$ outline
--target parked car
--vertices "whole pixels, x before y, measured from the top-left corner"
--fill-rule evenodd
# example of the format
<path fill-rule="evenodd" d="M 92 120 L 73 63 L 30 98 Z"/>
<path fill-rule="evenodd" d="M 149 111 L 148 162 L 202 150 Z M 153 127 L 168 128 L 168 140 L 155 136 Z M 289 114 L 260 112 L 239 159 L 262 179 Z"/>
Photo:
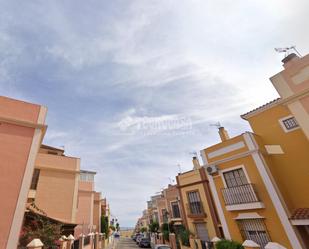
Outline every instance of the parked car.
<path fill-rule="evenodd" d="M 120 237 L 120 233 L 118 232 L 114 232 L 114 238 L 119 238 Z"/>
<path fill-rule="evenodd" d="M 139 236 L 138 234 L 136 238 L 136 242 L 138 245 L 140 241 L 143 237 L 143 234 L 139 234 Z"/>
<path fill-rule="evenodd" d="M 156 245 L 155 245 L 154 249 L 171 249 L 171 247 L 167 245 L 163 244 L 158 244 Z"/>
<path fill-rule="evenodd" d="M 136 243 L 137 236 L 140 234 L 136 233 L 132 236 L 133 241 L 135 241 Z"/>
<path fill-rule="evenodd" d="M 146 248 L 150 248 L 150 239 L 148 238 L 141 238 L 139 243 L 139 247 L 144 248 L 145 247 Z"/>

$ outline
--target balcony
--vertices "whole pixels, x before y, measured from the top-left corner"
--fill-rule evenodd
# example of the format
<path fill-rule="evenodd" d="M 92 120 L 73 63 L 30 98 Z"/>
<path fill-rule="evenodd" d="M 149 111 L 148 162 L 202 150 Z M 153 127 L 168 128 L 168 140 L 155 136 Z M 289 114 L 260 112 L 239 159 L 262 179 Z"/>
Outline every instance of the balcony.
<path fill-rule="evenodd" d="M 253 184 L 244 184 L 246 185 L 234 186 L 236 187 L 225 188 L 221 189 L 225 204 L 228 211 L 254 209 L 264 208 L 264 204 L 260 201 L 256 192 Z"/>
<path fill-rule="evenodd" d="M 187 209 L 187 213 L 189 218 L 206 218 L 206 214 L 204 210 L 203 203 L 201 202 L 193 202 L 186 205 Z"/>

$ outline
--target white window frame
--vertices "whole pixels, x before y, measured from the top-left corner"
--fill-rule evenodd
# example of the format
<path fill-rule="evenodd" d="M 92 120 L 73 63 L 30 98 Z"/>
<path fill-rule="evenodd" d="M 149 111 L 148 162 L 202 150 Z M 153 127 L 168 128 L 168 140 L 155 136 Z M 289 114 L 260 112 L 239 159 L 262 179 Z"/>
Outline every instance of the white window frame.
<path fill-rule="evenodd" d="M 229 188 L 227 186 L 227 184 L 224 177 L 224 173 L 235 170 L 239 169 L 243 169 L 245 175 L 249 185 L 250 184 L 252 183 L 249 177 L 246 169 L 244 165 L 237 165 L 239 166 L 232 167 L 225 169 L 219 171 L 219 173 L 221 177 L 225 188 Z"/>
<path fill-rule="evenodd" d="M 300 129 L 300 127 L 295 117 L 296 116 L 290 115 L 288 116 L 286 116 L 278 120 L 280 125 L 286 134 L 287 133 L 288 133 L 298 129 Z M 298 126 L 291 129 L 287 129 L 283 121 L 287 119 L 289 119 L 290 118 L 294 118 L 296 121 L 298 125 Z"/>

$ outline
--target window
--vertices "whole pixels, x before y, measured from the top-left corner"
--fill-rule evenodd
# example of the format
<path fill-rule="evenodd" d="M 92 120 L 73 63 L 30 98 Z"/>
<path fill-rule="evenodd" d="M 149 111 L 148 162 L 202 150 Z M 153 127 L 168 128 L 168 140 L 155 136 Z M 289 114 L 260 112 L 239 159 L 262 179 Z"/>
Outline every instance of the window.
<path fill-rule="evenodd" d="M 158 217 L 158 213 L 156 212 L 155 211 L 153 215 L 153 219 L 156 223 L 157 222 L 159 221 Z"/>
<path fill-rule="evenodd" d="M 202 205 L 200 199 L 200 197 L 198 191 L 188 192 L 189 206 L 190 204 L 190 210 L 192 214 L 201 214 L 202 212 Z"/>
<path fill-rule="evenodd" d="M 299 126 L 295 118 L 296 117 L 290 116 L 286 116 L 288 117 L 285 117 L 279 120 L 279 122 L 285 132 L 289 132 L 299 128 Z"/>
<path fill-rule="evenodd" d="M 34 169 L 34 174 L 33 172 L 32 180 L 31 184 L 30 189 L 35 190 L 37 189 L 38 179 L 39 181 L 40 170 L 38 169 Z"/>
<path fill-rule="evenodd" d="M 162 211 L 163 223 L 168 223 L 168 214 L 166 209 L 162 209 Z"/>
<path fill-rule="evenodd" d="M 181 217 L 180 214 L 179 206 L 177 201 L 173 202 L 171 202 L 171 203 L 173 218 L 179 218 Z"/>
<path fill-rule="evenodd" d="M 264 248 L 267 243 L 271 241 L 265 226 L 263 219 L 247 219 L 243 220 L 238 220 L 238 225 L 240 229 L 242 236 L 244 240 L 251 240 L 261 245 L 261 248 Z"/>
<path fill-rule="evenodd" d="M 208 231 L 206 225 L 206 223 L 196 223 L 195 226 L 196 232 L 199 239 L 205 242 L 208 241 L 209 241 L 209 236 Z"/>
<path fill-rule="evenodd" d="M 80 181 L 91 182 L 95 181 L 94 180 L 94 174 L 92 173 L 81 172 L 80 175 Z"/>
<path fill-rule="evenodd" d="M 224 178 L 228 189 L 229 188 L 230 188 L 243 185 L 248 184 L 248 182 L 245 174 L 243 169 L 242 168 L 238 168 L 240 169 L 233 170 L 223 173 Z"/>
<path fill-rule="evenodd" d="M 297 127 L 298 127 L 298 125 L 296 119 L 293 117 L 288 118 L 283 120 L 282 121 L 286 129 L 289 130 L 293 129 Z"/>

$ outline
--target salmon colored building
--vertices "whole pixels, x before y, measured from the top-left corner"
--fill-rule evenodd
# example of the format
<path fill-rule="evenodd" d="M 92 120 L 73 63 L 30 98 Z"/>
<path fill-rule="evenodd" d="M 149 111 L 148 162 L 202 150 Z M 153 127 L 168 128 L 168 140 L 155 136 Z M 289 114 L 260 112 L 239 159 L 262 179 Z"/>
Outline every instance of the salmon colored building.
<path fill-rule="evenodd" d="M 17 247 L 19 234 L 22 224 L 27 198 L 35 163 L 36 157 L 46 130 L 45 119 L 47 109 L 42 106 L 12 99 L 0 96 L 0 156 L 1 160 L 0 169 L 2 177 L 0 183 L 0 194 L 3 201 L 0 202 L 0 232 L 0 248 L 5 248 L 9 249 Z"/>
<path fill-rule="evenodd" d="M 78 236 L 82 233 L 87 234 L 97 230 L 93 221 L 94 213 L 94 202 L 95 198 L 94 183 L 94 177 L 96 173 L 92 171 L 80 170 L 80 174 L 78 188 L 78 198 L 76 223 L 79 224 L 75 228 L 75 235 Z"/>
<path fill-rule="evenodd" d="M 171 221 L 175 227 L 176 226 L 182 225 L 183 221 L 183 211 L 180 204 L 180 198 L 179 191 L 177 187 L 177 185 L 171 185 L 171 183 L 168 187 L 163 190 L 163 194 L 165 198 L 166 202 L 166 206 L 168 214 L 168 220 L 169 224 Z"/>
<path fill-rule="evenodd" d="M 50 146 L 42 145 L 37 156 L 35 164 L 35 168 L 28 196 L 28 202 L 35 202 L 36 206 L 45 212 L 48 217 L 67 223 L 76 223 L 78 187 L 80 167 L 80 158 L 69 157 L 64 155 L 64 150 Z"/>
<path fill-rule="evenodd" d="M 105 205 L 106 201 L 106 199 L 102 199 L 101 197 L 101 193 L 99 192 L 95 192 L 94 194 L 94 198 L 93 215 L 93 221 L 95 232 L 100 232 L 101 230 L 101 217 L 105 217 L 104 210 L 102 207 Z M 103 213 L 102 211 L 103 209 Z"/>

